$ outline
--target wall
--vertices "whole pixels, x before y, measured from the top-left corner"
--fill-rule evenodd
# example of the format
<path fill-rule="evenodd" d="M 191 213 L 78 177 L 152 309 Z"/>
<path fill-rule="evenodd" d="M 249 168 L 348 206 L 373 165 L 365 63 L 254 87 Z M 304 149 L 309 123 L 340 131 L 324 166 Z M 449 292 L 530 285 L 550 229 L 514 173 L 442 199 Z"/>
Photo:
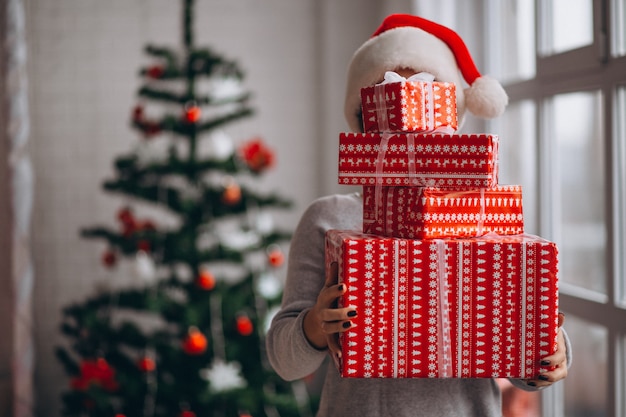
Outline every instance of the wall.
<path fill-rule="evenodd" d="M 60 391 L 67 386 L 67 380 L 53 354 L 54 346 L 63 342 L 58 329 L 62 307 L 73 301 L 83 300 L 105 282 L 123 284 L 121 276 L 108 277 L 98 263 L 104 244 L 79 239 L 80 227 L 98 224 L 109 224 L 121 203 L 120 197 L 102 193 L 100 183 L 112 175 L 112 162 L 115 157 L 130 150 L 138 139 L 128 123 L 139 82 L 137 70 L 150 61 L 141 51 L 146 43 L 179 45 L 180 2 L 169 0 L 132 1 L 124 0 L 28 0 L 27 16 L 30 46 L 29 67 L 32 110 L 31 146 L 37 182 L 33 230 L 33 247 L 36 270 L 35 306 L 37 355 L 36 364 L 37 415 L 55 417 L 60 410 Z M 278 166 L 260 185 L 269 189 L 279 188 L 296 201 L 295 210 L 280 220 L 292 228 L 311 199 L 327 193 L 347 190 L 336 185 L 336 152 L 338 132 L 346 129 L 342 110 L 346 67 L 352 53 L 376 29 L 382 14 L 391 11 L 375 0 L 312 0 L 295 2 L 284 0 L 197 0 L 196 19 L 197 44 L 205 44 L 238 61 L 247 72 L 246 84 L 255 95 L 256 118 L 227 127 L 232 138 L 245 138 L 259 133 L 277 150 Z M 397 0 L 398 11 L 407 12 L 409 2 Z"/>

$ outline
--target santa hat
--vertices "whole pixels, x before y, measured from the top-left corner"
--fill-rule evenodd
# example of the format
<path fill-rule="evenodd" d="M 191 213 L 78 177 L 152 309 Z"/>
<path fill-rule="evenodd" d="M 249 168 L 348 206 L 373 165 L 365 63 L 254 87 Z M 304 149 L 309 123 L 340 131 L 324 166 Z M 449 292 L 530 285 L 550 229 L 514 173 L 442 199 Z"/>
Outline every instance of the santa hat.
<path fill-rule="evenodd" d="M 345 104 L 345 115 L 351 129 L 356 132 L 363 130 L 359 120 L 360 108 L 360 89 L 381 82 L 386 71 L 395 71 L 406 67 L 416 72 L 427 72 L 434 75 L 437 82 L 454 82 L 457 86 L 457 110 L 461 120 L 466 109 L 477 116 L 485 118 L 497 117 L 503 112 L 508 102 L 508 97 L 499 82 L 492 78 L 480 74 L 465 44 L 458 34 L 449 28 L 416 16 L 400 14 L 395 14 L 387 17 L 373 35 L 355 53 L 349 66 Z M 463 90 L 463 78 L 469 86 Z"/>

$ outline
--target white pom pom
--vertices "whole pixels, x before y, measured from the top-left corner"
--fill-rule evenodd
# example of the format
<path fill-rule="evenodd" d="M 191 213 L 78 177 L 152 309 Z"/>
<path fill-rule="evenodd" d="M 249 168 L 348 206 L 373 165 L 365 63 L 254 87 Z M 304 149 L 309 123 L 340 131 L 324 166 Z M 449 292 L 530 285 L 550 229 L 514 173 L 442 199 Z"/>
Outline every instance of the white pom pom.
<path fill-rule="evenodd" d="M 482 118 L 493 118 L 501 115 L 504 111 L 508 103 L 508 96 L 498 81 L 493 78 L 487 76 L 483 76 L 476 79 L 470 87 L 464 90 L 466 108 L 475 115 Z"/>

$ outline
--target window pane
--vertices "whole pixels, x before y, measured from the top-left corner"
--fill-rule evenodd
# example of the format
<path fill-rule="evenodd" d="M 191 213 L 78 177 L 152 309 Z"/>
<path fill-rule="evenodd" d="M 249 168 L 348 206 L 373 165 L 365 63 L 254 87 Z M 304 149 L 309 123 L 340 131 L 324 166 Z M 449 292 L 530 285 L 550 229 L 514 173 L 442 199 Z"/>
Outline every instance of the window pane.
<path fill-rule="evenodd" d="M 624 388 L 626 388 L 626 336 L 623 336 L 619 344 L 618 349 L 618 354 L 616 362 L 618 383 L 616 385 L 617 389 L 623 388 L 617 392 L 617 398 L 620 403 L 618 409 L 621 409 L 623 413 L 626 413 L 626 396 L 624 393 Z"/>
<path fill-rule="evenodd" d="M 556 147 L 552 156 L 557 180 L 555 192 L 555 237 L 560 249 L 560 268 L 563 281 L 606 294 L 606 258 L 607 236 L 605 214 L 605 205 L 608 198 L 605 186 L 604 161 L 604 144 L 601 119 L 601 95 L 596 92 L 580 92 L 560 95 L 554 97 L 554 130 Z"/>
<path fill-rule="evenodd" d="M 547 31 L 551 36 L 548 46 L 549 46 L 548 53 L 558 53 L 593 44 L 593 0 L 552 0 L 552 6 L 550 11 L 551 17 Z"/>
<path fill-rule="evenodd" d="M 527 100 L 512 103 L 504 114 L 498 118 L 493 130 L 498 133 L 500 139 L 498 155 L 499 159 L 499 184 L 522 185 L 524 227 L 525 233 L 539 234 L 538 225 L 538 198 L 537 179 L 536 122 L 536 107 L 534 101 Z"/>
<path fill-rule="evenodd" d="M 610 3 L 612 4 L 613 28 L 613 43 L 614 47 L 612 52 L 614 56 L 621 56 L 626 55 L 626 5 L 624 0 L 614 0 Z"/>
<path fill-rule="evenodd" d="M 608 332 L 605 327 L 579 319 L 570 314 L 567 318 L 565 327 L 572 343 L 575 357 L 573 365 L 568 372 L 568 376 L 564 381 L 564 394 L 565 416 L 570 417 L 600 417 L 607 416 L 608 392 L 607 380 L 608 376 Z"/>
<path fill-rule="evenodd" d="M 626 211 L 626 119 L 624 116 L 626 113 L 626 87 L 622 87 L 617 90 L 614 118 L 616 125 L 614 130 L 615 134 L 612 151 L 614 168 L 613 175 L 613 191 L 615 204 L 613 208 L 613 215 L 614 233 L 616 237 L 615 243 L 614 256 L 614 276 L 617 281 L 616 283 L 617 297 L 622 306 L 626 307 L 626 260 L 623 255 L 626 251 L 626 219 L 624 215 Z"/>
<path fill-rule="evenodd" d="M 494 22 L 497 27 L 492 40 L 496 49 L 496 54 L 499 58 L 495 64 L 493 74 L 503 81 L 515 81 L 533 78 L 536 70 L 535 35 L 535 14 L 534 1 L 498 0 L 491 4 L 495 10 Z"/>

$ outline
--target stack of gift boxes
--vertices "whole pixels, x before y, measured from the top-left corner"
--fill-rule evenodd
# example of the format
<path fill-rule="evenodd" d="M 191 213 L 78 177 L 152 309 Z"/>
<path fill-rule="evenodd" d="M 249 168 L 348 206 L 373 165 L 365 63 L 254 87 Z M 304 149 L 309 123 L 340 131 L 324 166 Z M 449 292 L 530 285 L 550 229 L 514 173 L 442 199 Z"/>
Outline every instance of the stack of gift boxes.
<path fill-rule="evenodd" d="M 498 377 L 531 378 L 541 372 L 540 359 L 556 351 L 558 326 L 557 251 L 555 244 L 537 236 L 523 234 L 522 195 L 521 186 L 498 185 L 498 136 L 490 134 L 453 134 L 457 127 L 455 84 L 425 80 L 402 80 L 361 89 L 361 99 L 364 133 L 341 133 L 339 149 L 339 183 L 363 186 L 363 231 L 329 230 L 326 236 L 327 269 L 333 261 L 339 263 L 339 280 L 348 288 L 340 301 L 340 306 L 355 306 L 358 312 L 352 327 L 340 336 L 342 351 L 341 375 L 345 377 L 370 378 L 463 378 Z"/>

